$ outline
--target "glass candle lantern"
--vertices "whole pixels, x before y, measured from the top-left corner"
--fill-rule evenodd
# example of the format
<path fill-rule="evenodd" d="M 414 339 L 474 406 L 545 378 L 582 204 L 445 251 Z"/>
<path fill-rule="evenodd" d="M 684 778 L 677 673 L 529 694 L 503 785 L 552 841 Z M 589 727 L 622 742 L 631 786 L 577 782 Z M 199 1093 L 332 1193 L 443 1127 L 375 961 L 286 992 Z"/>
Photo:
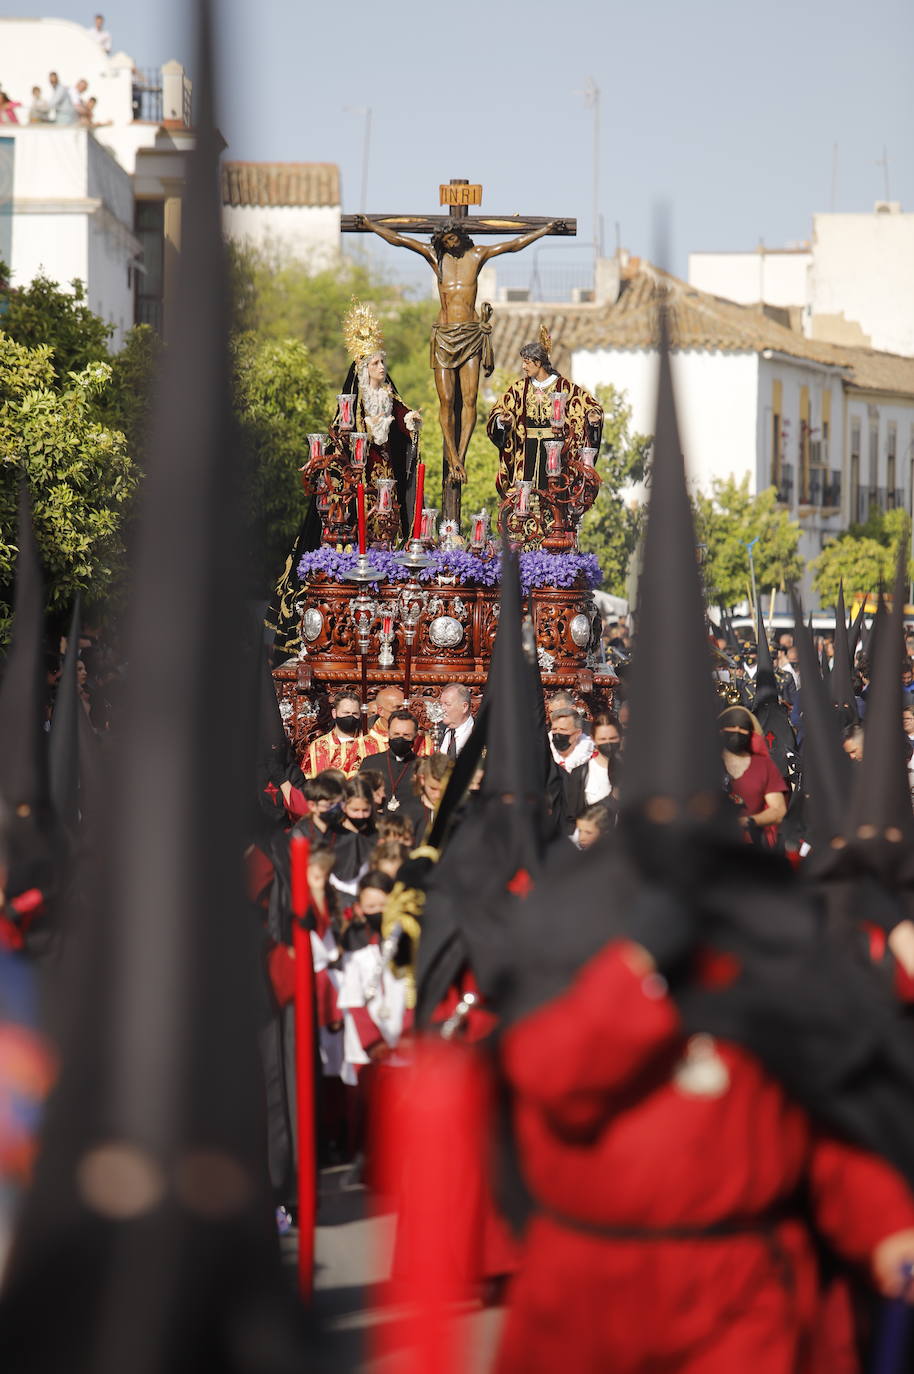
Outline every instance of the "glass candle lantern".
<path fill-rule="evenodd" d="M 437 539 L 437 524 L 438 508 L 423 508 L 422 514 L 421 535 L 421 539 L 433 542 Z"/>
<path fill-rule="evenodd" d="M 546 471 L 548 476 L 553 477 L 558 477 L 561 473 L 561 454 L 563 446 L 563 442 L 559 440 L 545 441 L 546 463 Z"/>
<path fill-rule="evenodd" d="M 566 418 L 567 392 L 554 392 L 551 397 L 551 424 L 553 428 L 560 429 L 564 427 Z"/>
<path fill-rule="evenodd" d="M 530 511 L 530 495 L 533 485 L 532 481 L 527 480 L 523 480 L 518 483 L 518 492 L 517 513 L 520 515 L 527 515 Z"/>
<path fill-rule="evenodd" d="M 472 517 L 471 548 L 480 550 L 486 543 L 488 532 L 489 516 L 487 510 L 483 509 Z"/>
<path fill-rule="evenodd" d="M 592 447 L 586 447 L 581 450 L 580 458 L 583 464 L 590 468 L 594 469 L 598 450 Z"/>
<path fill-rule="evenodd" d="M 377 480 L 378 498 L 377 510 L 379 514 L 387 514 L 391 512 L 393 506 L 395 479 L 391 478 L 381 478 Z"/>
<path fill-rule="evenodd" d="M 324 447 L 325 435 L 318 433 L 312 433 L 307 436 L 309 447 L 309 456 L 312 461 L 320 459 L 324 453 Z"/>
<path fill-rule="evenodd" d="M 350 463 L 355 468 L 364 469 L 367 461 L 369 444 L 369 436 L 365 433 L 351 433 L 350 438 Z"/>
<path fill-rule="evenodd" d="M 390 638 L 393 633 L 393 618 L 391 614 L 385 614 L 382 618 L 381 633 L 384 638 Z"/>
<path fill-rule="evenodd" d="M 343 430 L 352 430 L 354 423 L 355 393 L 343 393 L 338 395 L 339 426 Z"/>
<path fill-rule="evenodd" d="M 324 514 L 329 508 L 330 502 L 330 493 L 326 473 L 321 471 L 318 479 L 316 495 L 318 510 Z"/>

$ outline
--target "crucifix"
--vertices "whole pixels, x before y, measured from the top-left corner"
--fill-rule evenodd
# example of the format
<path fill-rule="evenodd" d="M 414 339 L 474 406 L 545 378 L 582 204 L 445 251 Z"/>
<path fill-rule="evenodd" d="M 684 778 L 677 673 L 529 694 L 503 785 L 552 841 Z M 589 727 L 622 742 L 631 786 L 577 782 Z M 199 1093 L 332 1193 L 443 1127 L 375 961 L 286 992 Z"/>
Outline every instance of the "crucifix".
<path fill-rule="evenodd" d="M 373 232 L 390 244 L 416 252 L 428 262 L 437 278 L 440 307 L 431 335 L 430 364 L 434 372 L 443 442 L 442 516 L 460 521 L 461 486 L 466 480 L 465 457 L 475 424 L 480 368 L 488 377 L 495 367 L 491 341 L 491 305 L 485 302 L 477 313 L 476 300 L 479 273 L 488 260 L 505 253 L 517 252 L 545 235 L 576 235 L 575 219 L 550 220 L 539 217 L 469 215 L 469 205 L 481 205 L 482 186 L 456 178 L 440 186 L 440 203 L 448 207 L 448 215 L 342 215 L 341 233 Z M 501 236 L 521 230 L 518 236 L 488 247 L 475 245 L 472 235 Z M 431 236 L 430 244 L 402 233 L 406 229 Z"/>

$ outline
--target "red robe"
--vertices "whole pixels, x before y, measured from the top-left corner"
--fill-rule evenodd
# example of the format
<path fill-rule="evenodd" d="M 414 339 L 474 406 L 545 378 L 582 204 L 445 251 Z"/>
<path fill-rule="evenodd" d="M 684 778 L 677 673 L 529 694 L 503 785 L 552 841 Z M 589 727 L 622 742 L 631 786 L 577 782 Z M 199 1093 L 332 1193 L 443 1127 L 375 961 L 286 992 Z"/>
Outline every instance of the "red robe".
<path fill-rule="evenodd" d="M 686 1049 L 675 1005 L 651 980 L 637 977 L 625 956 L 627 946 L 614 944 L 592 960 L 566 994 L 541 1008 L 507 1032 L 502 1047 L 504 1068 L 517 1094 L 515 1122 L 525 1180 L 541 1211 L 529 1225 L 496 1367 L 498 1374 L 547 1374 L 566 1369 L 585 1374 L 644 1374 L 654 1370 L 688 1374 L 802 1374 L 839 1365 L 822 1363 L 817 1276 L 809 1234 L 799 1217 L 761 1222 L 806 1183 L 817 1226 L 843 1257 L 863 1266 L 881 1238 L 914 1225 L 914 1200 L 901 1177 L 879 1158 L 820 1133 L 748 1051 L 721 1041 L 714 1047 L 730 1081 L 714 1094 L 697 1095 L 670 1076 Z M 673 1238 L 654 1233 L 705 1228 L 745 1218 L 738 1234 Z M 630 1229 L 639 1237 L 608 1237 L 600 1228 Z"/>

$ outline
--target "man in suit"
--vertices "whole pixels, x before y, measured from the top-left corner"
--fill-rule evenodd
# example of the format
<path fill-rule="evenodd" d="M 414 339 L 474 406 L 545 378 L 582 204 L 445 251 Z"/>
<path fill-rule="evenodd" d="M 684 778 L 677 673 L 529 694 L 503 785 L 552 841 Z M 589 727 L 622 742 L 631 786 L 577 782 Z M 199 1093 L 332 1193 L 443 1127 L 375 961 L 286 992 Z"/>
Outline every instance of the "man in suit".
<path fill-rule="evenodd" d="M 439 747 L 440 751 L 455 759 L 467 741 L 475 723 L 471 710 L 472 696 L 470 689 L 461 683 L 449 683 L 441 690 L 439 701 L 442 708 L 442 722 L 444 730 Z"/>

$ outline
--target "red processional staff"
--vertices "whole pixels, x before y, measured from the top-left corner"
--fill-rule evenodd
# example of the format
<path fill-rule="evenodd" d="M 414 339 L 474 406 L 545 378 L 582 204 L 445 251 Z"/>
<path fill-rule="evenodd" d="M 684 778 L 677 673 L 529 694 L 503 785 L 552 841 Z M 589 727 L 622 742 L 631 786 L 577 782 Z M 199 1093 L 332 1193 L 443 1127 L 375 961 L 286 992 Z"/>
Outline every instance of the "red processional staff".
<path fill-rule="evenodd" d="M 317 1174 L 315 1114 L 315 1018 L 314 975 L 310 933 L 305 923 L 311 899 L 308 881 L 309 844 L 305 836 L 291 836 L 290 843 L 291 898 L 293 918 L 293 944 L 295 960 L 295 1045 L 297 1101 L 299 1248 L 298 1270 L 300 1290 L 304 1301 L 309 1302 L 313 1293 L 314 1249 L 317 1196 L 316 1188 Z"/>

